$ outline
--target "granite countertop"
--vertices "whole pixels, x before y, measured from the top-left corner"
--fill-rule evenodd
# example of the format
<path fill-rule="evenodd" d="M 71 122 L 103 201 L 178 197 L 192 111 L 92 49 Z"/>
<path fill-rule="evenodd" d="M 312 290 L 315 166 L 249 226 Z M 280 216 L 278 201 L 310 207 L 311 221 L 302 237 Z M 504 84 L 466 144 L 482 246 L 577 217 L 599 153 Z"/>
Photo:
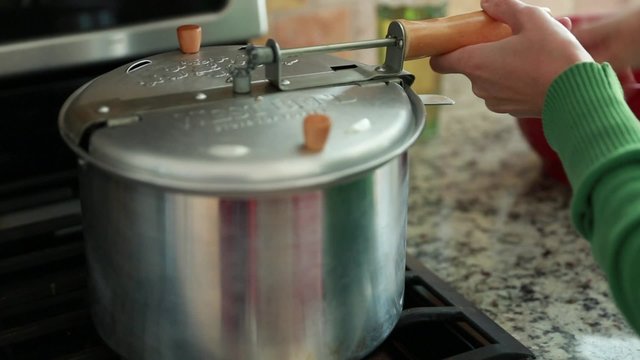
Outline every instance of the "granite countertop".
<path fill-rule="evenodd" d="M 408 253 L 419 258 L 422 262 L 526 346 L 540 359 L 640 359 L 640 337 L 633 333 L 613 303 L 605 278 L 591 255 L 589 243 L 578 235 L 571 225 L 569 215 L 570 189 L 541 175 L 541 162 L 528 146 L 511 117 L 492 113 L 485 109 L 483 101 L 474 97 L 467 80 L 459 75 L 448 75 L 443 78 L 441 93 L 454 98 L 456 105 L 440 108 L 438 135 L 427 141 L 421 140 L 410 149 L 411 175 L 408 239 Z"/>

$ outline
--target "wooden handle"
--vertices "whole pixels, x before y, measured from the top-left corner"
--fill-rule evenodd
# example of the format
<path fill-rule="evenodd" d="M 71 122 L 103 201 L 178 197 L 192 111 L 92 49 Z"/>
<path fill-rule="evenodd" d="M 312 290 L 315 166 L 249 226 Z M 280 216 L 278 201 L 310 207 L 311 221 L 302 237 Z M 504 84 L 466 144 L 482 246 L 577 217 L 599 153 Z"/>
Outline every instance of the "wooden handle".
<path fill-rule="evenodd" d="M 419 21 L 397 20 L 403 27 L 405 31 L 405 60 L 411 60 L 443 54 L 450 52 L 465 46 L 499 40 L 511 36 L 512 32 L 509 26 L 490 17 L 482 10 L 465 14 L 447 17 Z"/>

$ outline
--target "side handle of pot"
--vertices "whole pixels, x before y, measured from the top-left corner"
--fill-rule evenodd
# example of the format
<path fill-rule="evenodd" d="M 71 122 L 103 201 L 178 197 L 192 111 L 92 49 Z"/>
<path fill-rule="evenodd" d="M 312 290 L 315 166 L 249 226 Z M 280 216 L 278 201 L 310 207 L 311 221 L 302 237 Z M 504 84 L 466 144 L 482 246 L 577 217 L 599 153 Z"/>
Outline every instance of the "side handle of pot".
<path fill-rule="evenodd" d="M 405 37 L 405 60 L 411 60 L 443 54 L 450 52 L 465 46 L 500 40 L 512 35 L 511 29 L 507 24 L 497 21 L 489 16 L 483 11 L 477 11 L 469 13 L 447 17 L 416 21 L 404 20 L 394 20 L 404 29 Z"/>

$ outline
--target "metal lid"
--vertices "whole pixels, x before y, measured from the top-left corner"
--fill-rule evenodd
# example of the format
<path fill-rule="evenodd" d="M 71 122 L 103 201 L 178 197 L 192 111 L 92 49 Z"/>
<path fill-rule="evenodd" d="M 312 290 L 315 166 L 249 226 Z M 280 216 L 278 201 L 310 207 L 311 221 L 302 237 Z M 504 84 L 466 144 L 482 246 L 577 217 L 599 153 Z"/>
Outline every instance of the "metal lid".
<path fill-rule="evenodd" d="M 411 90 L 402 86 L 400 79 L 290 91 L 278 91 L 265 80 L 264 72 L 260 67 L 252 73 L 252 93 L 245 95 L 234 94 L 229 79 L 229 65 L 245 62 L 244 53 L 237 47 L 209 47 L 191 55 L 174 52 L 156 56 L 123 66 L 97 78 L 74 93 L 61 109 L 59 125 L 63 138 L 84 160 L 120 176 L 156 185 L 188 190 L 230 194 L 285 190 L 317 186 L 341 180 L 379 166 L 406 150 L 416 139 L 423 126 L 424 116 L 422 103 Z M 283 71 L 290 78 L 367 66 L 327 55 L 299 58 L 284 64 Z M 321 113 L 331 117 L 332 128 L 325 148 L 320 152 L 308 152 L 303 147 L 303 121 L 306 114 Z"/>

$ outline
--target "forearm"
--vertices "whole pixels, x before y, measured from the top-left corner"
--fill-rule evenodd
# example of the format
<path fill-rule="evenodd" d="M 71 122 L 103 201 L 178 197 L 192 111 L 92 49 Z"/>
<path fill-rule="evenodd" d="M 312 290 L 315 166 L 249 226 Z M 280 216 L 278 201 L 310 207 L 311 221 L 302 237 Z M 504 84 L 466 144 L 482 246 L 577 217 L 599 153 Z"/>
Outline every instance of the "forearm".
<path fill-rule="evenodd" d="M 606 274 L 616 301 L 625 316 L 636 331 L 640 334 L 640 315 L 635 305 L 640 304 L 640 287 L 638 281 L 640 274 L 640 127 L 638 121 L 626 104 L 615 75 L 608 66 L 591 63 L 575 65 L 553 82 L 546 99 L 543 120 L 546 137 L 561 159 L 573 188 L 572 219 L 579 232 L 591 242 L 594 256 Z"/>
<path fill-rule="evenodd" d="M 593 254 L 607 276 L 614 298 L 620 309 L 632 327 L 640 334 L 640 277 L 640 167 L 633 163 L 631 166 L 621 167 L 608 173 L 595 187 L 592 195 L 593 223 L 591 241 Z"/>
<path fill-rule="evenodd" d="M 552 84 L 546 96 L 543 114 L 543 124 L 546 138 L 551 146 L 558 153 L 573 188 L 572 218 L 577 229 L 587 238 L 591 237 L 593 217 L 591 198 L 596 184 L 610 171 L 618 167 L 640 162 L 640 124 L 625 102 L 623 92 L 614 72 L 607 64 L 583 63 L 573 66 L 558 77 Z"/>

